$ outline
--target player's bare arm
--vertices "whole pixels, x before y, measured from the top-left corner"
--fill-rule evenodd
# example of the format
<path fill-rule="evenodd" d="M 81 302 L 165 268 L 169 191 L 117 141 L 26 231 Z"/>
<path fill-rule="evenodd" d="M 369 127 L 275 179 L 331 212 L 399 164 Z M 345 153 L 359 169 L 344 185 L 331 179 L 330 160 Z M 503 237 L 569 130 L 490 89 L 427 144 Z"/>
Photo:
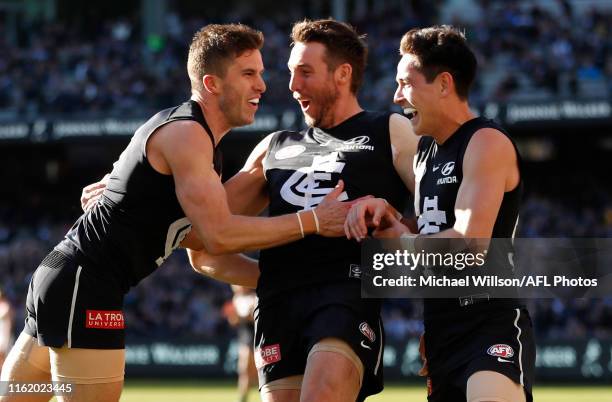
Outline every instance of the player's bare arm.
<path fill-rule="evenodd" d="M 183 210 L 192 223 L 197 235 L 203 242 L 207 250 L 213 254 L 224 254 L 247 250 L 271 247 L 297 240 L 306 235 L 316 233 L 318 220 L 320 234 L 326 236 L 338 236 L 343 234 L 343 222 L 350 205 L 339 203 L 336 198 L 342 190 L 342 185 L 330 193 L 322 203 L 316 208 L 316 212 L 308 211 L 292 214 L 270 218 L 257 218 L 241 216 L 232 214 L 228 204 L 227 193 L 212 166 L 213 152 L 212 144 L 201 126 L 192 122 L 187 121 L 173 123 L 159 129 L 147 143 L 147 155 L 153 167 L 161 173 L 173 174 L 177 196 Z"/>
<path fill-rule="evenodd" d="M 390 116 L 389 125 L 389 131 L 392 150 L 393 163 L 397 173 L 411 193 L 414 194 L 415 188 L 415 176 L 413 166 L 413 160 L 418 148 L 419 137 L 415 134 L 409 119 L 402 115 L 395 113 Z"/>
<path fill-rule="evenodd" d="M 415 187 L 415 176 L 413 166 L 414 157 L 417 151 L 419 137 L 415 134 L 409 119 L 399 114 L 394 113 L 390 116 L 389 125 L 389 131 L 392 150 L 393 163 L 396 171 L 410 192 L 414 195 Z M 348 239 L 354 238 L 360 240 L 366 236 L 368 226 L 378 226 L 384 215 L 388 213 L 401 218 L 401 214 L 397 211 L 388 203 L 381 199 L 372 198 L 356 203 L 350 210 L 345 223 L 345 233 Z M 353 225 L 348 223 L 353 221 Z"/>
<path fill-rule="evenodd" d="M 237 254 L 214 256 L 209 254 L 204 251 L 196 251 L 189 249 L 187 250 L 191 266 L 195 271 L 201 274 L 226 283 L 243 286 L 251 288 L 255 288 L 260 274 L 258 261 L 242 254 Z"/>
<path fill-rule="evenodd" d="M 494 225 L 500 208 L 504 193 L 511 191 L 519 184 L 520 179 L 516 151 L 510 139 L 495 129 L 485 128 L 475 133 L 467 147 L 463 163 L 464 177 L 458 193 L 455 208 L 456 221 L 453 228 L 431 235 L 435 237 L 491 238 Z"/>
<path fill-rule="evenodd" d="M 224 183 L 230 209 L 233 214 L 255 216 L 261 213 L 267 206 L 269 202 L 268 193 L 266 187 L 266 179 L 264 175 L 263 160 L 265 156 L 272 138 L 274 134 L 270 134 L 257 144 L 247 159 L 242 169 Z"/>
<path fill-rule="evenodd" d="M 474 134 L 467 147 L 463 163 L 463 180 L 458 192 L 455 208 L 456 221 L 452 228 L 427 236 L 434 238 L 491 238 L 495 221 L 505 192 L 511 191 L 518 185 L 520 178 L 516 153 L 513 145 L 507 137 L 495 129 L 484 128 Z M 398 237 L 405 233 L 413 233 L 409 228 L 399 222 L 396 215 L 385 214 L 386 223 L 383 229 L 375 231 L 374 235 L 380 237 Z"/>
<path fill-rule="evenodd" d="M 262 162 L 273 134 L 270 134 L 255 147 L 245 163 L 244 167 L 224 184 L 228 199 L 229 206 L 232 213 L 252 216 L 260 213 L 269 203 Z M 237 254 L 214 256 L 210 255 L 199 243 L 199 239 L 193 235 L 194 231 L 184 239 L 182 246 L 189 247 L 188 253 L 192 267 L 197 272 L 224 282 L 246 286 L 252 288 L 256 287 L 260 272 L 257 261 L 246 256 Z"/>

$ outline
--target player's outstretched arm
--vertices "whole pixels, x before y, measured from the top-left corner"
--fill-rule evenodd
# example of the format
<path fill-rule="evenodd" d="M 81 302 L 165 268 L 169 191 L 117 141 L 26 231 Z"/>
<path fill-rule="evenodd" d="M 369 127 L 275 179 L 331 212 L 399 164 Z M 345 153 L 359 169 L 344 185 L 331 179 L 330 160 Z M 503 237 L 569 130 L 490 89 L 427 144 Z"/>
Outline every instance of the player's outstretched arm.
<path fill-rule="evenodd" d="M 194 122 L 186 121 L 172 123 L 162 127 L 152 136 L 147 145 L 147 154 L 156 159 L 161 160 L 156 169 L 163 173 L 165 169 L 173 175 L 178 200 L 206 249 L 212 254 L 224 254 L 253 249 L 267 248 L 297 240 L 308 234 L 319 233 L 325 236 L 342 236 L 343 226 L 350 204 L 337 201 L 337 197 L 342 191 L 342 184 L 332 191 L 314 211 L 302 211 L 298 213 L 269 218 L 254 218 L 232 214 L 228 202 L 227 194 L 219 178 L 212 168 L 213 151 L 211 142 L 201 126 Z"/>
<path fill-rule="evenodd" d="M 257 260 L 253 259 L 241 254 L 237 254 L 214 256 L 209 254 L 204 250 L 197 251 L 188 249 L 188 254 L 191 265 L 195 271 L 201 274 L 226 283 L 243 286 L 255 289 L 260 273 Z"/>

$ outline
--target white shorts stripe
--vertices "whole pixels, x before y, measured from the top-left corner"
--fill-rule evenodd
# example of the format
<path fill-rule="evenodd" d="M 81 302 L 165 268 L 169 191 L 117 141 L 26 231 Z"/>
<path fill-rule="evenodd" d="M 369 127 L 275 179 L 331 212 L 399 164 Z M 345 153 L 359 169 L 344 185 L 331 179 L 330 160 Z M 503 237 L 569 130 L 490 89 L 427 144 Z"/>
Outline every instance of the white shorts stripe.
<path fill-rule="evenodd" d="M 517 335 L 517 341 L 519 346 L 518 357 L 519 366 L 520 372 L 520 383 L 523 387 L 524 385 L 524 376 L 522 364 L 522 342 L 521 344 L 520 337 L 522 332 L 519 326 L 518 325 L 518 321 L 520 317 L 520 309 L 516 308 L 518 309 L 515 309 L 517 314 L 514 322 L 514 326 L 515 326 L 518 332 Z"/>
<path fill-rule="evenodd" d="M 380 318 L 379 320 L 379 334 L 380 344 L 378 353 L 377 362 L 374 371 L 374 375 L 377 375 L 378 370 L 381 362 L 382 354 L 384 346 L 383 341 L 383 335 L 381 323 Z"/>
<path fill-rule="evenodd" d="M 78 290 L 79 285 L 79 281 L 80 275 L 82 268 L 80 265 L 77 270 L 73 292 L 71 307 L 68 327 L 67 340 L 67 344 L 68 348 L 72 348 L 72 327 L 75 307 Z"/>

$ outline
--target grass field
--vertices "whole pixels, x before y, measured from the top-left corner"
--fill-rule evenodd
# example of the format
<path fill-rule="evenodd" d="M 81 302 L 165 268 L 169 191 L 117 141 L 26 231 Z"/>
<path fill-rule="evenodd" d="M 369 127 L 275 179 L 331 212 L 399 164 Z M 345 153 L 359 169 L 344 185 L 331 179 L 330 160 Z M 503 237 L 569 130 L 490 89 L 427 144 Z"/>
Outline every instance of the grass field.
<path fill-rule="evenodd" d="M 130 380 L 126 385 L 121 400 L 125 402 L 236 402 L 236 392 L 233 384 L 225 383 L 195 382 L 166 382 L 140 381 Z M 554 386 L 540 386 L 534 390 L 535 402 L 612 402 L 612 387 L 576 387 Z M 426 401 L 425 388 L 420 386 L 409 386 L 391 385 L 386 387 L 384 392 L 367 400 L 369 402 L 401 402 Z M 254 402 L 259 401 L 257 394 L 253 390 L 250 401 Z"/>

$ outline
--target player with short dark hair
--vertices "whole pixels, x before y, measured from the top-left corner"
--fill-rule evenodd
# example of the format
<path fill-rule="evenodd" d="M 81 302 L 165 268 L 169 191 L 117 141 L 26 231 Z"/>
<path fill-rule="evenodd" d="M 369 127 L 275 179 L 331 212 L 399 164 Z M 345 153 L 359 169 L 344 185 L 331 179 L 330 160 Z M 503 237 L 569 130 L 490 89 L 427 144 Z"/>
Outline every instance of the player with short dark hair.
<path fill-rule="evenodd" d="M 475 74 L 476 60 L 462 33 L 450 26 L 436 26 L 408 31 L 401 40 L 401 59 L 397 68 L 397 89 L 394 100 L 410 117 L 415 133 L 421 136 L 413 166 L 416 180 L 415 207 L 418 230 L 414 233 L 398 219 L 397 212 L 381 199 L 364 200 L 352 207 L 345 227 L 349 238 L 363 239 L 367 234 L 367 217 L 377 227 L 373 234 L 378 237 L 410 237 L 419 244 L 430 238 L 486 239 L 495 238 L 512 238 L 518 220 L 519 206 L 523 187 L 520 155 L 506 131 L 493 121 L 474 116 L 468 104 L 467 95 Z M 535 356 L 535 346 L 530 316 L 517 298 L 492 298 L 482 294 L 448 299 L 424 299 L 424 353 L 427 361 L 423 373 L 428 375 L 429 401 L 513 401 L 531 401 Z M 511 273 L 512 267 L 507 257 L 499 268 Z"/>
<path fill-rule="evenodd" d="M 316 233 L 329 236 L 339 235 L 348 206 L 335 200 L 342 187 L 333 190 L 316 209 L 269 218 L 247 217 L 232 213 L 220 176 L 219 152 L 215 146 L 231 128 L 252 123 L 265 87 L 260 49 L 264 39 L 260 32 L 239 24 L 207 25 L 195 35 L 188 58 L 189 75 L 193 85 L 191 99 L 181 105 L 161 111 L 139 127 L 109 176 L 103 194 L 76 222 L 66 236 L 42 262 L 32 276 L 27 299 L 25 328 L 8 356 L 1 375 L 2 381 L 56 381 L 75 384 L 70 395 L 58 395 L 59 400 L 98 401 L 117 401 L 123 386 L 125 360 L 123 298 L 128 289 L 155 271 L 179 245 L 202 248 L 217 254 L 275 246 Z M 28 395 L 30 401 L 48 399 L 47 395 Z M 12 401 L 16 395 L 0 396 L 2 402 Z"/>

